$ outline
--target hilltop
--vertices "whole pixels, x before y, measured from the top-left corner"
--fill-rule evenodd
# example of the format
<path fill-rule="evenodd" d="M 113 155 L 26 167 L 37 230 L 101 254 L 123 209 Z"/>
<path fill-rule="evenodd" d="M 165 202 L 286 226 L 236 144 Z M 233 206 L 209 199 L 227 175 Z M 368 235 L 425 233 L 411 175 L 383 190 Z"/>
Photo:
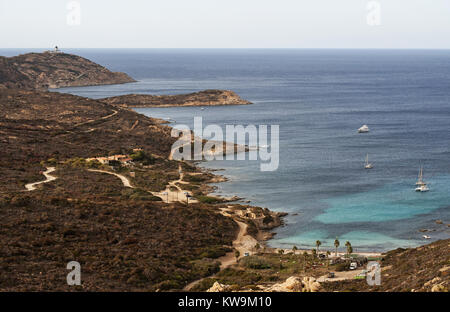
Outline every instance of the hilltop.
<path fill-rule="evenodd" d="M 131 94 L 120 96 L 110 97 L 99 100 L 101 101 L 110 104 L 123 107 L 159 107 L 182 106 L 206 106 L 229 105 L 241 105 L 252 104 L 252 103 L 239 97 L 235 92 L 227 90 L 207 90 L 198 92 L 186 94 L 172 95 L 157 95 L 135 94 Z"/>
<path fill-rule="evenodd" d="M 118 84 L 132 82 L 136 81 L 123 72 L 112 72 L 106 68 L 87 59 L 73 54 L 45 52 L 43 53 L 31 53 L 10 57 L 0 57 L 0 88 L 23 88 L 44 90 L 48 88 L 54 88 L 97 85 Z"/>

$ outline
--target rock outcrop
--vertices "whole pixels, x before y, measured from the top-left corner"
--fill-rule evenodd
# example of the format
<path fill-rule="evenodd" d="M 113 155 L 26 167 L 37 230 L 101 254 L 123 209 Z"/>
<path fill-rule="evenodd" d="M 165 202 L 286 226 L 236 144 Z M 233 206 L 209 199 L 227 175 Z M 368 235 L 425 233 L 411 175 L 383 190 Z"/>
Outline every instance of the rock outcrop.
<path fill-rule="evenodd" d="M 304 277 L 302 280 L 300 277 L 290 276 L 285 282 L 279 283 L 274 284 L 268 287 L 264 286 L 257 286 L 264 292 L 317 292 L 321 290 L 321 286 L 319 282 L 317 282 L 315 278 L 311 277 Z M 226 292 L 231 290 L 232 286 L 228 285 L 221 284 L 216 281 L 211 288 L 208 289 L 207 292 Z"/>
<path fill-rule="evenodd" d="M 188 94 L 170 95 L 159 95 L 131 94 L 100 99 L 101 101 L 110 104 L 123 107 L 159 107 L 182 106 L 205 106 L 228 105 L 241 105 L 252 104 L 252 103 L 239 97 L 235 92 L 227 90 L 207 90 Z"/>
<path fill-rule="evenodd" d="M 321 289 L 321 285 L 317 282 L 315 278 L 311 277 L 304 277 L 302 280 L 298 277 L 290 277 L 284 282 L 275 284 L 266 289 L 265 291 L 270 292 L 317 292 Z"/>
<path fill-rule="evenodd" d="M 216 281 L 211 288 L 208 289 L 207 292 L 225 292 L 229 291 L 231 286 L 229 285 L 227 285 L 221 284 Z"/>
<path fill-rule="evenodd" d="M 30 53 L 12 57 L 0 57 L 0 88 L 20 88 L 44 90 L 48 88 L 53 88 L 115 84 L 132 82 L 136 81 L 123 72 L 112 72 L 106 68 L 87 59 L 76 55 L 60 53 L 43 52 L 45 53 Z"/>

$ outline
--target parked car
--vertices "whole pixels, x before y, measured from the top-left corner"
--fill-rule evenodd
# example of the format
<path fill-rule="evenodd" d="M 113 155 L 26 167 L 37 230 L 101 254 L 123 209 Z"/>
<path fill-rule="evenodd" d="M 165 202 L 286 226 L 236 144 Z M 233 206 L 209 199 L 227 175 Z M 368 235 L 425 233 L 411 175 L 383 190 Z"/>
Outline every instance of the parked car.
<path fill-rule="evenodd" d="M 350 270 L 354 270 L 357 269 L 358 265 L 356 262 L 351 262 L 349 268 Z"/>
<path fill-rule="evenodd" d="M 328 272 L 328 278 L 334 278 L 335 277 L 335 273 L 333 272 Z"/>

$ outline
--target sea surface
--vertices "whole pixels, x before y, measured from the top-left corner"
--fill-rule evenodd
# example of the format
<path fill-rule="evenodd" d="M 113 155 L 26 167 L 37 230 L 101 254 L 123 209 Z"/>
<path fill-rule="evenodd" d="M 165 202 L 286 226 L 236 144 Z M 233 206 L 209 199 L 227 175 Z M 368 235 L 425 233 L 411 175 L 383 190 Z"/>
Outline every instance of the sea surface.
<path fill-rule="evenodd" d="M 273 172 L 261 172 L 259 162 L 246 160 L 224 161 L 217 160 L 203 163 L 204 167 L 225 170 L 217 172 L 228 177 L 231 181 L 218 184 L 217 194 L 243 196 L 253 204 L 288 213 L 285 226 L 276 229 L 276 236 L 268 244 L 274 246 L 312 248 L 317 240 L 322 240 L 322 249 L 331 248 L 336 237 L 341 241 L 341 247 L 348 239 L 357 251 L 382 251 L 399 247 L 415 246 L 439 239 L 450 237 L 450 171 L 450 51 L 446 50 L 149 50 L 67 50 L 97 62 L 115 71 L 123 71 L 139 81 L 131 84 L 61 89 L 57 91 L 98 98 L 130 93 L 173 94 L 210 89 L 231 89 L 255 104 L 244 106 L 192 107 L 172 108 L 144 108 L 135 110 L 146 115 L 173 120 L 173 125 L 182 124 L 192 125 L 194 116 L 202 116 L 204 124 L 280 125 L 280 168 Z M 425 180 L 430 183 L 431 192 L 417 194 L 414 190 L 420 165 L 424 168 Z M 364 170 L 364 160 L 367 153 L 374 166 L 372 170 Z M 356 130 L 364 124 L 370 125 L 370 133 L 358 134 Z M 0 50 L 1 55 L 13 55 L 26 51 Z M 425 240 L 419 229 L 427 229 L 431 240 Z M 443 220 L 444 224 L 437 224 L 435 220 Z"/>

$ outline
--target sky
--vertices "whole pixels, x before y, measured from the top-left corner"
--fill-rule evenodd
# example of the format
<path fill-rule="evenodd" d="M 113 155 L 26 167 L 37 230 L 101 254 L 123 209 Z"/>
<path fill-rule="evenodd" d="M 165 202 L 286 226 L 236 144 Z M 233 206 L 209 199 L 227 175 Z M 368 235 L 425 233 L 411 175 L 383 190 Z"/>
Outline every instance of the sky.
<path fill-rule="evenodd" d="M 450 49 L 450 0 L 240 0 L 77 0 L 0 0 L 0 48 L 49 48 L 57 45 L 63 48 L 325 48 Z"/>

